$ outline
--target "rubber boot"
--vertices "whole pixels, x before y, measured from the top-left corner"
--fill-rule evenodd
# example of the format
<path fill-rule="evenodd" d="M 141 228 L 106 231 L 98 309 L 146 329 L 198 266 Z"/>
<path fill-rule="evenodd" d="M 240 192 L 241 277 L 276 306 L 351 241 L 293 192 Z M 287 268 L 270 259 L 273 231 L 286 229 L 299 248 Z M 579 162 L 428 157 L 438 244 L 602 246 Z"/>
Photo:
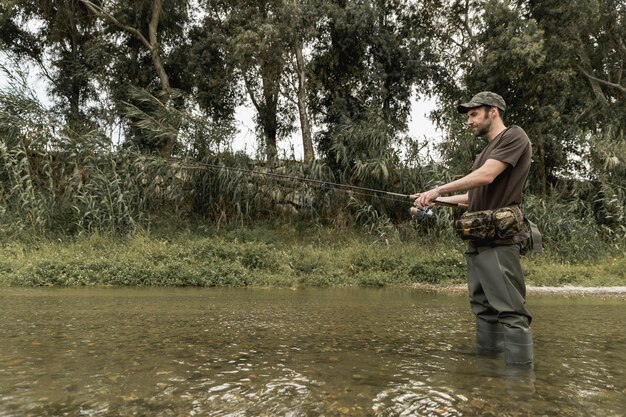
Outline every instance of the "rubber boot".
<path fill-rule="evenodd" d="M 516 328 L 505 326 L 503 326 L 504 332 L 504 344 L 505 362 L 507 367 L 513 367 L 529 369 L 533 369 L 533 349 L 532 334 L 530 329 Z"/>
<path fill-rule="evenodd" d="M 496 356 L 504 351 L 504 333 L 503 326 L 497 322 L 489 322 L 485 320 L 476 318 L 476 345 L 477 353 L 480 355 Z"/>

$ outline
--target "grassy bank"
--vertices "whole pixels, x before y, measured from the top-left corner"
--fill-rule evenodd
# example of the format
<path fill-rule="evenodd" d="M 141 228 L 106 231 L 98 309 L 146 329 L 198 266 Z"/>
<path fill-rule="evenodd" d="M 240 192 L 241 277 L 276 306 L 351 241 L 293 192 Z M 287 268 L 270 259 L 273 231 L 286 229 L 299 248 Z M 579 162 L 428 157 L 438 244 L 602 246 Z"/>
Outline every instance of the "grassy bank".
<path fill-rule="evenodd" d="M 454 239 L 434 243 L 416 238 L 405 241 L 398 239 L 385 240 L 354 230 L 319 228 L 298 229 L 291 226 L 243 228 L 226 231 L 199 230 L 162 234 L 141 234 L 124 238 L 94 234 L 70 240 L 42 240 L 26 243 L 5 243 L 0 249 L 0 285 L 37 286 L 129 285 L 142 286 L 365 286 L 406 285 L 421 283 L 445 285 L 463 283 L 465 279 L 465 266 L 462 243 Z M 528 284 L 543 286 L 575 285 L 584 286 L 603 286 L 626 285 L 626 260 L 623 256 L 600 259 L 593 263 L 565 264 L 555 261 L 548 254 L 523 258 Z"/>

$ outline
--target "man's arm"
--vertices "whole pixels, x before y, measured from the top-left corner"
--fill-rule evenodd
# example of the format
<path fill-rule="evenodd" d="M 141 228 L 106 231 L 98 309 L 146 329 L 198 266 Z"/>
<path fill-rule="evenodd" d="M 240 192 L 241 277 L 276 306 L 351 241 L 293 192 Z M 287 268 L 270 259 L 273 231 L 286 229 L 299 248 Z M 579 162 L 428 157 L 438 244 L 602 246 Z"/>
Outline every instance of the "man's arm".
<path fill-rule="evenodd" d="M 448 203 L 456 205 L 465 206 L 467 206 L 469 202 L 469 198 L 467 193 L 463 193 L 465 194 L 459 194 L 451 196 L 441 197 L 437 198 L 436 200 L 441 202 Z"/>
<path fill-rule="evenodd" d="M 415 200 L 416 204 L 421 207 L 429 206 L 433 205 L 432 200 L 438 199 L 443 194 L 462 192 L 466 192 L 472 189 L 492 183 L 497 176 L 503 172 L 509 165 L 505 163 L 494 159 L 488 159 L 480 168 L 459 179 L 422 193 L 417 193 L 410 196 Z M 448 197 L 449 198 L 461 198 L 464 196 L 467 200 L 467 194 L 464 195 Z"/>

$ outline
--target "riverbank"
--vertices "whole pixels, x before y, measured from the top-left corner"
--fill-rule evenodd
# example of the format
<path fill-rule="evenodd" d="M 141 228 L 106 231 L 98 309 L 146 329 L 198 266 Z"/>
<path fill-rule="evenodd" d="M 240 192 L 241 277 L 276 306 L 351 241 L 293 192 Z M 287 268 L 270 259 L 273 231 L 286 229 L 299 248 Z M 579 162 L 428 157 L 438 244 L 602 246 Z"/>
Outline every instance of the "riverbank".
<path fill-rule="evenodd" d="M 408 239 L 374 236 L 357 230 L 320 227 L 301 229 L 295 226 L 284 225 L 279 228 L 261 227 L 224 230 L 198 230 L 172 233 L 139 234 L 128 237 L 93 235 L 64 240 L 40 239 L 23 242 L 4 243 L 0 248 L 0 286 L 236 286 L 320 287 L 337 286 L 427 286 L 444 289 L 457 286 L 464 289 L 465 267 L 462 242 L 455 239 L 432 239 L 414 237 Z M 571 291 L 584 287 L 605 288 L 626 288 L 626 257 L 612 255 L 591 263 L 559 263 L 547 252 L 523 258 L 523 265 L 530 291 L 545 291 L 549 288 Z"/>
<path fill-rule="evenodd" d="M 598 287 L 578 286 L 566 285 L 558 287 L 550 286 L 545 286 L 527 285 L 527 293 L 532 294 L 557 294 L 571 296 L 613 296 L 626 297 L 626 286 L 610 286 Z M 437 285 L 415 284 L 410 287 L 425 291 L 432 292 L 457 293 L 463 293 L 467 292 L 467 287 L 465 284 L 447 285 Z"/>

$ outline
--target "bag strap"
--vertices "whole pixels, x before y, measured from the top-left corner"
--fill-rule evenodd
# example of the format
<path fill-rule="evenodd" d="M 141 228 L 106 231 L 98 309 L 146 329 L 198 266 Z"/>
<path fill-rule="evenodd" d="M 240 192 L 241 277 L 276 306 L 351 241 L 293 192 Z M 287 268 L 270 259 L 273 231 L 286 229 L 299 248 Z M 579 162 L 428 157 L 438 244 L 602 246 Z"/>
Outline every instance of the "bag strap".
<path fill-rule="evenodd" d="M 529 220 L 530 219 L 525 218 L 525 222 L 526 221 L 530 228 L 532 247 L 533 252 L 539 253 L 543 252 L 542 240 L 542 236 L 536 224 Z"/>
<path fill-rule="evenodd" d="M 538 253 L 542 253 L 543 251 L 542 240 L 542 236 L 536 224 L 528 219 L 525 215 L 523 220 L 528 224 L 530 231 L 530 237 L 532 245 L 532 251 Z M 528 181 L 528 175 L 524 181 L 523 190 L 524 190 Z M 524 202 L 522 201 L 519 206 L 523 209 Z M 509 127 L 515 126 L 514 124 Z"/>

